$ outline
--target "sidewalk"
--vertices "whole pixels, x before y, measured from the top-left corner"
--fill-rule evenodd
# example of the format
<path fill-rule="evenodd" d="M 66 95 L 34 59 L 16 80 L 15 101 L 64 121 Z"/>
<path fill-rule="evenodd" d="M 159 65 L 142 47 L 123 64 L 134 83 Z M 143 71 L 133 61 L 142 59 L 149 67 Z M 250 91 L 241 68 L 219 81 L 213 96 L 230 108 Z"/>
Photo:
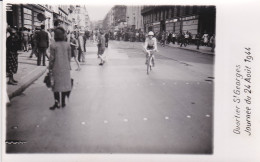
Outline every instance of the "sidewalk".
<path fill-rule="evenodd" d="M 31 50 L 28 52 L 18 52 L 18 70 L 16 74 L 14 74 L 14 79 L 18 81 L 18 84 L 16 85 L 8 85 L 7 83 L 7 92 L 9 99 L 10 99 L 20 94 L 29 86 L 42 75 L 44 74 L 47 69 L 47 66 L 37 66 L 37 59 L 34 54 L 33 58 L 29 58 L 31 51 Z M 48 66 L 48 62 L 46 58 L 46 63 Z M 5 79 L 7 79 L 6 81 L 8 82 L 8 78 Z"/>
<path fill-rule="evenodd" d="M 177 48 L 187 50 L 198 52 L 203 54 L 214 55 L 215 55 L 215 52 L 211 52 L 211 47 L 201 46 L 200 45 L 199 49 L 198 51 L 197 46 L 192 44 L 193 45 L 186 45 L 188 46 L 184 47 L 184 44 L 181 48 L 180 45 L 176 44 L 169 43 L 171 44 L 166 44 L 166 46 Z"/>

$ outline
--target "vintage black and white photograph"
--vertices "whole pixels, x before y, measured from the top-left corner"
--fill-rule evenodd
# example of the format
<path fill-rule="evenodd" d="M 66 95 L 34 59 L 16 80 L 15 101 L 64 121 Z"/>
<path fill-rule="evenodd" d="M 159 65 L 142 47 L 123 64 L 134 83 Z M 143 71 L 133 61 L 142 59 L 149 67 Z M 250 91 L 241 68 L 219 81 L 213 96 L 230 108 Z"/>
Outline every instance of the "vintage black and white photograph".
<path fill-rule="evenodd" d="M 68 154 L 73 153 L 96 154 L 175 154 L 210 155 L 214 154 L 214 112 L 214 64 L 216 41 L 216 17 L 217 7 L 213 5 L 151 5 L 125 5 L 51 4 L 45 4 L 41 0 L 42 4 L 22 3 L 9 3 L 5 5 L 6 27 L 2 30 L 6 33 L 5 42 L 6 47 L 5 54 L 6 101 L 5 154 Z"/>

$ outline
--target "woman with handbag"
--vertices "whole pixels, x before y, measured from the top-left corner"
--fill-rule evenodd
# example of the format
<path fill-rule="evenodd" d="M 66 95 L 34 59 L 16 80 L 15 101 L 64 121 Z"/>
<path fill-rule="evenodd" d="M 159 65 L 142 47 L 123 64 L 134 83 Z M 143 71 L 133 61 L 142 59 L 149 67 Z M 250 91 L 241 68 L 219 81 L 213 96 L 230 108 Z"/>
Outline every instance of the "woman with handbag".
<path fill-rule="evenodd" d="M 61 105 L 63 109 L 66 105 L 65 98 L 69 97 L 72 87 L 70 72 L 71 68 L 70 64 L 71 56 L 71 48 L 70 43 L 65 41 L 65 30 L 61 27 L 57 27 L 54 32 L 54 37 L 55 41 L 50 47 L 50 51 L 49 70 L 52 82 L 52 89 L 54 93 L 55 104 L 49 109 L 53 110 L 57 108 L 60 108 L 60 96 L 61 98 Z"/>

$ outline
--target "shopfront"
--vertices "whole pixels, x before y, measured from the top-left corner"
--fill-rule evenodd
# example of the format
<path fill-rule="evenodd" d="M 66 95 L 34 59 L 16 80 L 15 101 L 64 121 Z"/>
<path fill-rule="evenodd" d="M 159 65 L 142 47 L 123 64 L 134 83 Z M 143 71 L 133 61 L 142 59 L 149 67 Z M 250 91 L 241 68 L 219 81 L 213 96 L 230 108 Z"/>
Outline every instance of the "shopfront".
<path fill-rule="evenodd" d="M 33 20 L 32 15 L 33 13 L 31 9 L 24 7 L 23 8 L 23 21 L 24 19 L 23 23 L 23 27 L 27 28 L 31 30 L 34 28 L 32 27 L 33 25 Z"/>
<path fill-rule="evenodd" d="M 152 23 L 148 24 L 145 24 L 145 32 L 149 33 L 147 32 L 152 31 L 154 30 L 153 25 Z"/>
<path fill-rule="evenodd" d="M 182 22 L 182 31 L 185 32 L 187 31 L 191 33 L 194 38 L 198 31 L 198 25 L 199 23 L 198 16 L 190 16 L 188 17 L 181 18 Z"/>
<path fill-rule="evenodd" d="M 181 29 L 181 22 L 179 20 L 178 22 L 174 22 L 174 33 L 180 33 Z"/>
<path fill-rule="evenodd" d="M 174 32 L 175 24 L 178 20 L 176 19 L 171 19 L 173 20 L 168 20 L 164 23 L 166 23 L 166 32 Z"/>
<path fill-rule="evenodd" d="M 153 23 L 153 32 L 155 33 L 160 32 L 160 22 L 155 22 L 157 23 Z"/>

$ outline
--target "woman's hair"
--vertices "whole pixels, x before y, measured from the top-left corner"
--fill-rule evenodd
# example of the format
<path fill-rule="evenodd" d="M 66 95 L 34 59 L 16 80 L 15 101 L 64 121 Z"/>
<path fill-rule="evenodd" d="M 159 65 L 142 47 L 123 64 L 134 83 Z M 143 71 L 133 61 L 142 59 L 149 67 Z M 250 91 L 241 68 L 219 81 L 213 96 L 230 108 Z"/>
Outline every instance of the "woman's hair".
<path fill-rule="evenodd" d="M 59 41 L 65 41 L 65 30 L 61 27 L 57 27 L 54 31 L 54 39 L 56 42 Z"/>

